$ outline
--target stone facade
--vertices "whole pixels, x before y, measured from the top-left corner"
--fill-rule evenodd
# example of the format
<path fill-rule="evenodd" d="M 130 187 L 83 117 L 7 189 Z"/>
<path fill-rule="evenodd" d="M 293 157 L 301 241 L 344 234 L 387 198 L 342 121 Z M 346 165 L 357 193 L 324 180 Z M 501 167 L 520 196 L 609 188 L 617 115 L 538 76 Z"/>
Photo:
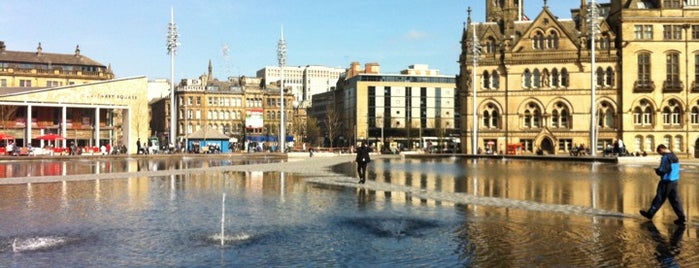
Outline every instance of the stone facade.
<path fill-rule="evenodd" d="M 457 82 L 463 106 L 461 136 L 463 150 L 469 153 L 480 147 L 503 152 L 508 144 L 522 144 L 525 152 L 540 152 L 550 154 L 568 154 L 571 148 L 582 144 L 588 148 L 594 141 L 596 153 L 600 153 L 618 139 L 622 139 L 630 152 L 653 151 L 656 145 L 664 143 L 677 152 L 693 153 L 698 136 L 694 131 L 699 125 L 699 108 L 694 88 L 695 78 L 699 71 L 699 14 L 699 10 L 687 3 L 669 7 L 670 1 L 641 1 L 651 6 L 643 6 L 633 1 L 614 0 L 599 6 L 599 30 L 591 43 L 590 24 L 586 21 L 589 11 L 587 1 L 581 0 L 577 9 L 572 9 L 572 19 L 561 19 L 545 5 L 535 18 L 528 20 L 521 15 L 520 1 L 486 1 L 486 22 L 472 24 L 470 16 L 463 32 L 460 71 Z M 480 46 L 474 74 L 473 40 Z M 475 143 L 473 129 L 474 117 L 477 128 Z"/>

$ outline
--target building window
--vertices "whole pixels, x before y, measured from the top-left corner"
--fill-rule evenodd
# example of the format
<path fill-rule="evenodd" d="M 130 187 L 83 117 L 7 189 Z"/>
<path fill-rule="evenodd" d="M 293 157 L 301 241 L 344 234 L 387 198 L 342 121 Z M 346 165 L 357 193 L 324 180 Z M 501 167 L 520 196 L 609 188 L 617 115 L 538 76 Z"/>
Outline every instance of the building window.
<path fill-rule="evenodd" d="M 596 85 L 599 87 L 603 87 L 604 85 L 604 71 L 602 67 L 599 67 L 596 72 L 595 74 L 596 76 Z"/>
<path fill-rule="evenodd" d="M 523 78 L 523 87 L 526 88 L 531 88 L 531 73 L 529 69 L 527 69 L 524 71 Z"/>
<path fill-rule="evenodd" d="M 547 37 L 547 48 L 552 49 L 557 49 L 559 45 L 559 37 L 556 31 L 551 31 L 549 35 Z"/>
<path fill-rule="evenodd" d="M 20 80 L 20 87 L 31 87 L 31 80 Z"/>
<path fill-rule="evenodd" d="M 523 127 L 526 128 L 540 128 L 541 116 L 541 111 L 537 105 L 533 103 L 529 103 L 523 114 L 524 114 L 523 121 Z"/>
<path fill-rule="evenodd" d="M 482 76 L 482 88 L 490 88 L 490 76 L 488 72 L 489 71 L 484 71 L 483 75 Z"/>
<path fill-rule="evenodd" d="M 543 34 L 541 33 L 543 32 L 537 32 L 533 38 L 533 48 L 536 50 L 542 50 L 544 49 L 544 45 L 545 39 Z"/>
<path fill-rule="evenodd" d="M 637 72 L 638 75 L 636 83 L 637 87 L 651 87 L 651 76 L 650 53 L 642 53 L 638 55 L 637 60 L 638 61 Z"/>
<path fill-rule="evenodd" d="M 492 37 L 488 37 L 486 41 L 486 48 L 485 46 L 486 53 L 495 53 L 496 51 L 496 46 L 497 48 L 496 42 Z"/>
<path fill-rule="evenodd" d="M 611 47 L 610 43 L 610 39 L 609 35 L 605 34 L 603 35 L 602 35 L 599 41 L 600 43 L 600 49 L 608 49 Z"/>
<path fill-rule="evenodd" d="M 492 103 L 487 105 L 485 110 L 483 112 L 483 127 L 485 128 L 494 129 L 499 128 L 500 116 L 500 115 L 497 108 Z"/>
<path fill-rule="evenodd" d="M 679 53 L 672 52 L 672 53 L 667 54 L 666 59 L 666 80 L 667 86 L 674 88 L 681 88 L 680 83 L 680 72 Z"/>
<path fill-rule="evenodd" d="M 681 123 L 681 108 L 676 101 L 672 100 L 670 100 L 667 106 L 663 108 L 663 124 L 666 126 L 679 126 Z"/>
<path fill-rule="evenodd" d="M 634 31 L 635 39 L 640 40 L 652 40 L 653 38 L 653 30 L 652 25 L 635 25 L 634 27 Z"/>
<path fill-rule="evenodd" d="M 569 151 L 571 150 L 573 145 L 572 140 L 573 139 L 559 139 L 558 150 L 560 152 L 564 152 Z"/>
<path fill-rule="evenodd" d="M 0 87 L 7 87 L 7 79 L 0 79 Z"/>
<path fill-rule="evenodd" d="M 612 105 L 605 101 L 601 103 L 598 112 L 599 117 L 598 118 L 598 126 L 602 128 L 613 128 L 617 125 L 615 123 L 614 110 Z"/>
<path fill-rule="evenodd" d="M 534 88 L 540 88 L 541 84 L 541 82 L 540 77 L 541 79 L 540 71 L 538 69 L 534 69 L 533 78 L 533 80 L 532 80 L 534 84 L 533 85 Z"/>
<path fill-rule="evenodd" d="M 653 113 L 653 109 L 650 104 L 646 101 L 642 100 L 638 106 L 634 108 L 634 125 L 639 126 L 650 126 L 652 123 Z"/>
<path fill-rule="evenodd" d="M 552 110 L 551 123 L 551 127 L 554 128 L 569 128 L 570 116 L 567 105 L 566 107 L 562 102 L 557 102 L 559 103 L 556 103 L 553 112 Z"/>
<path fill-rule="evenodd" d="M 499 73 L 497 71 L 493 71 L 492 74 L 492 88 L 495 89 L 499 89 Z"/>
<path fill-rule="evenodd" d="M 645 137 L 644 151 L 648 151 L 653 152 L 654 150 L 654 140 L 653 136 L 650 135 Z"/>
<path fill-rule="evenodd" d="M 551 83 L 552 87 L 556 88 L 559 87 L 560 83 L 560 79 L 558 71 L 555 67 L 551 72 Z"/>
<path fill-rule="evenodd" d="M 680 152 L 684 151 L 683 146 L 683 142 L 682 144 L 683 137 L 679 135 L 675 136 L 674 135 L 673 144 L 673 150 L 676 151 Z"/>
<path fill-rule="evenodd" d="M 663 28 L 663 38 L 666 40 L 681 40 L 682 38 L 682 26 L 680 25 L 664 25 Z"/>
<path fill-rule="evenodd" d="M 691 109 L 690 120 L 690 124 L 696 127 L 698 124 L 699 126 L 699 108 L 697 108 L 696 106 Z"/>
<path fill-rule="evenodd" d="M 605 79 L 605 83 L 607 87 L 614 87 L 615 81 L 614 77 L 615 79 L 614 71 L 611 66 L 606 69 Z"/>
<path fill-rule="evenodd" d="M 699 39 L 699 25 L 692 25 L 691 28 L 692 34 L 691 32 L 691 37 L 694 41 L 695 40 Z"/>
<path fill-rule="evenodd" d="M 681 2 L 681 0 L 664 0 L 663 3 L 663 8 L 680 8 L 682 7 Z"/>

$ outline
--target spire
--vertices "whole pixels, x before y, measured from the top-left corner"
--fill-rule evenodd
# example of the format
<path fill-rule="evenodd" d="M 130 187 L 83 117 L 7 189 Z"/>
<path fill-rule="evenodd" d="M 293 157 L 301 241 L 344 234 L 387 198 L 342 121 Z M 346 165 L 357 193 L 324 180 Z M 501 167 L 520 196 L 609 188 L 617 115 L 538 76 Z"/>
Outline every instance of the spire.
<path fill-rule="evenodd" d="M 42 54 L 42 49 L 43 51 L 42 46 L 40 41 L 37 48 L 37 53 L 35 53 L 39 56 L 43 55 Z"/>
<path fill-rule="evenodd" d="M 208 66 L 208 74 L 207 81 L 213 81 L 212 78 L 213 78 L 212 75 L 212 71 L 213 67 L 212 66 L 212 62 L 210 58 Z"/>
<path fill-rule="evenodd" d="M 76 57 L 79 57 L 80 55 L 80 50 L 79 45 L 76 45 L 75 54 Z"/>
<path fill-rule="evenodd" d="M 471 24 L 472 19 L 471 18 L 471 14 L 472 10 L 470 6 L 469 6 L 467 10 L 468 15 L 467 20 L 466 24 L 467 22 L 467 24 Z"/>

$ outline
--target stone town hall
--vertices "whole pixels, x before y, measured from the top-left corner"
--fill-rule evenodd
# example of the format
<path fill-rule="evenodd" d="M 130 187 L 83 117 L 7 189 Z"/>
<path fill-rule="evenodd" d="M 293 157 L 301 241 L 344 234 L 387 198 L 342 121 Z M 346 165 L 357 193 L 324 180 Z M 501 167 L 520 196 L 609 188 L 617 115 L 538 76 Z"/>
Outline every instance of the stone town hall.
<path fill-rule="evenodd" d="M 696 156 L 695 150 L 699 151 L 699 39 L 699 0 L 612 0 L 598 5 L 599 23 L 592 23 L 591 6 L 586 0 L 581 0 L 578 6 L 571 9 L 571 18 L 563 19 L 549 10 L 547 0 L 540 0 L 543 6 L 536 17 L 526 18 L 522 9 L 524 0 L 486 0 L 485 22 L 472 22 L 470 11 L 463 31 L 458 84 L 462 106 L 461 138 L 463 152 L 472 152 L 475 132 L 477 148 L 505 151 L 507 144 L 522 144 L 524 152 L 534 152 L 540 149 L 547 154 L 568 154 L 571 146 L 583 144 L 586 148 L 594 141 L 597 154 L 617 139 L 622 139 L 628 151 L 653 153 L 655 146 L 665 144 L 678 153 Z M 480 52 L 474 65 L 473 40 L 480 46 Z M 475 104 L 477 132 L 473 130 L 474 118 L 474 98 Z M 591 23 L 600 27 L 593 31 Z"/>

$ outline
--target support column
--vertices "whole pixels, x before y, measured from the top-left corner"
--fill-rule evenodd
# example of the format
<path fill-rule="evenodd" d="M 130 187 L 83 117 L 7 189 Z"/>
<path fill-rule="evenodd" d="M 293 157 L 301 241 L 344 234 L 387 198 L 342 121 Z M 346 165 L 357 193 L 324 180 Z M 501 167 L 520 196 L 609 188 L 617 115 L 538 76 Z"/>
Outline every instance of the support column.
<path fill-rule="evenodd" d="M 25 123 L 26 128 L 26 132 L 24 145 L 22 146 L 27 147 L 31 142 L 32 134 L 32 111 L 33 107 L 30 103 L 27 107 L 26 124 Z"/>
<path fill-rule="evenodd" d="M 101 147 L 100 140 L 100 109 L 98 106 L 95 110 L 95 120 L 94 125 L 95 123 L 94 130 L 95 135 L 94 140 L 94 146 L 97 146 L 95 147 L 99 148 Z"/>
<path fill-rule="evenodd" d="M 64 138 L 65 138 L 64 142 L 63 147 L 68 147 L 69 142 L 68 144 L 67 129 L 67 106 L 62 106 L 61 109 L 61 123 L 62 121 L 61 128 L 61 133 Z"/>

